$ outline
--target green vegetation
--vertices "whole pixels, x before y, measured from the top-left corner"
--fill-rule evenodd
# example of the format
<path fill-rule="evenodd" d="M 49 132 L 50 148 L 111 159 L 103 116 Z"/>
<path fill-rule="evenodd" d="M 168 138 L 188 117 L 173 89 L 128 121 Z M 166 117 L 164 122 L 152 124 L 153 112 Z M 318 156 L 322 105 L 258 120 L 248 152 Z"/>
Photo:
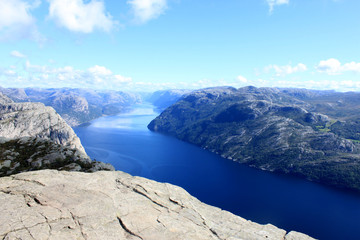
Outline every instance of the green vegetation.
<path fill-rule="evenodd" d="M 320 126 L 315 126 L 318 131 L 323 132 L 330 132 L 331 131 L 328 127 Z"/>
<path fill-rule="evenodd" d="M 81 171 L 87 171 L 93 167 L 95 163 L 81 157 L 75 149 L 70 149 L 61 145 L 52 142 L 48 140 L 33 138 L 22 138 L 0 143 L 0 163 L 3 163 L 7 160 L 11 160 L 11 167 L 4 167 L 0 168 L 0 177 L 27 171 L 46 169 L 54 169 L 71 170 L 68 165 L 75 162 L 81 169 Z"/>

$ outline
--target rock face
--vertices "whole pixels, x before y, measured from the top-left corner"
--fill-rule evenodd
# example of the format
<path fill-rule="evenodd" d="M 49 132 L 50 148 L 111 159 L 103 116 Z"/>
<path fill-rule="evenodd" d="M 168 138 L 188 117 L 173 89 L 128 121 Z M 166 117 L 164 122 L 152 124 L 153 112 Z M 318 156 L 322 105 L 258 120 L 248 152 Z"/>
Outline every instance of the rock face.
<path fill-rule="evenodd" d="M 0 105 L 0 136 L 5 138 L 12 139 L 27 137 L 36 137 L 49 139 L 54 142 L 74 149 L 77 149 L 85 153 L 85 151 L 79 139 L 71 128 L 66 123 L 55 111 L 52 107 L 46 107 L 41 103 L 8 103 Z"/>
<path fill-rule="evenodd" d="M 358 105 L 354 104 L 360 98 L 360 94 L 341 94 L 329 92 L 284 89 L 247 87 L 239 89 L 225 87 L 200 90 L 187 95 L 166 110 L 158 117 L 149 124 L 148 129 L 172 135 L 182 140 L 192 143 L 219 154 L 223 157 L 265 170 L 297 175 L 312 180 L 341 187 L 350 188 L 360 190 L 360 158 L 358 154 L 360 152 L 359 135 L 356 129 L 360 129 Z M 334 103 L 334 99 L 344 99 L 341 104 L 347 104 L 351 110 L 343 110 Z M 330 110 L 326 108 L 329 104 L 334 107 Z"/>
<path fill-rule="evenodd" d="M 217 208 L 202 203 L 190 195 L 183 189 L 169 184 L 160 183 L 138 177 L 134 177 L 122 172 L 106 172 L 86 173 L 62 172 L 50 170 L 23 173 L 9 177 L 0 178 L 0 239 L 126 239 L 163 240 L 178 239 L 255 239 L 282 239 L 290 240 L 313 239 L 308 236 L 297 232 L 288 233 L 272 225 L 262 225 L 249 221 Z"/>
<path fill-rule="evenodd" d="M 87 155 L 79 139 L 74 132 L 58 114 L 50 107 L 46 107 L 41 103 L 15 103 L 0 93 L 0 176 L 5 176 L 16 173 L 27 171 L 42 169 L 61 169 L 75 171 L 83 171 L 114 170 L 112 166 L 108 164 L 92 161 Z"/>
<path fill-rule="evenodd" d="M 14 102 L 11 100 L 11 99 L 4 95 L 0 93 L 0 104 L 6 104 Z"/>

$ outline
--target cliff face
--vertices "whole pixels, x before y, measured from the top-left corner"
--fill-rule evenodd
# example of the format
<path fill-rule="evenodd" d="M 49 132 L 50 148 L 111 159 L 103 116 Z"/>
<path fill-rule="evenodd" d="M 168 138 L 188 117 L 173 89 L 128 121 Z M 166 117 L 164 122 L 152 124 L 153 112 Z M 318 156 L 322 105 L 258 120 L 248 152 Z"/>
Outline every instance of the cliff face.
<path fill-rule="evenodd" d="M 11 100 L 11 99 L 4 95 L 0 93 L 0 104 L 6 104 L 14 102 Z"/>
<path fill-rule="evenodd" d="M 95 171 L 101 169 L 113 170 L 113 167 L 108 164 L 92 161 L 87 155 L 79 139 L 74 132 L 58 114 L 50 107 L 46 107 L 41 103 L 15 103 L 5 96 L 0 94 L 0 176 L 4 176 L 20 172 L 34 170 L 51 168 L 78 171 Z"/>
<path fill-rule="evenodd" d="M 272 225 L 262 225 L 251 222 L 215 207 L 210 206 L 200 202 L 181 188 L 168 184 L 156 182 L 138 177 L 134 177 L 122 172 L 106 172 L 86 173 L 62 172 L 51 170 L 24 173 L 8 177 L 0 178 L 0 239 L 142 239 L 146 240 L 177 239 L 258 239 L 293 239 L 313 239 L 303 234 L 295 232 L 288 233 Z"/>
<path fill-rule="evenodd" d="M 79 139 L 71 128 L 66 123 L 55 111 L 52 107 L 46 107 L 41 103 L 8 103 L 0 105 L 0 136 L 11 139 L 26 137 L 36 137 L 49 139 L 54 142 L 80 151 L 85 154 L 85 151 Z"/>
<path fill-rule="evenodd" d="M 358 133 L 353 130 L 359 128 L 360 124 L 352 119 L 360 116 L 359 112 L 355 110 L 355 105 L 351 105 L 354 110 L 350 119 L 345 117 L 350 115 L 338 109 L 342 117 L 339 117 L 323 107 L 340 95 L 333 96 L 328 92 L 284 90 L 265 88 L 246 87 L 241 89 L 227 88 L 216 88 L 200 90 L 185 96 L 179 101 L 167 109 L 159 116 L 149 124 L 148 129 L 172 135 L 182 140 L 192 143 L 219 154 L 223 157 L 265 170 L 298 175 L 316 181 L 342 187 L 360 190 L 360 166 Z M 356 101 L 360 96 L 356 94 L 354 101 L 347 100 L 350 103 Z"/>

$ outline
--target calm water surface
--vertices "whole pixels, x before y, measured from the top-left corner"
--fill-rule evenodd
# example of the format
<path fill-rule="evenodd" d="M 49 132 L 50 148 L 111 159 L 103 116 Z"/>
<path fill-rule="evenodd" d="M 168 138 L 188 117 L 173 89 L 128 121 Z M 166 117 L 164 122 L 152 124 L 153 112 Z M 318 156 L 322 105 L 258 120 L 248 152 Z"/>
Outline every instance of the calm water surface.
<path fill-rule="evenodd" d="M 216 206 L 253 221 L 264 224 L 271 223 L 283 229 L 299 231 L 320 239 L 360 239 L 360 194 L 338 190 L 292 177 L 273 174 L 255 169 L 227 160 L 200 148 L 171 137 L 151 132 L 146 127 L 148 123 L 158 115 L 153 110 L 151 105 L 138 105 L 132 112 L 116 116 L 106 117 L 95 120 L 89 126 L 74 128 L 76 132 L 90 157 L 105 162 L 111 163 L 117 170 L 163 182 L 168 182 L 183 187 L 191 194 L 207 204 Z"/>

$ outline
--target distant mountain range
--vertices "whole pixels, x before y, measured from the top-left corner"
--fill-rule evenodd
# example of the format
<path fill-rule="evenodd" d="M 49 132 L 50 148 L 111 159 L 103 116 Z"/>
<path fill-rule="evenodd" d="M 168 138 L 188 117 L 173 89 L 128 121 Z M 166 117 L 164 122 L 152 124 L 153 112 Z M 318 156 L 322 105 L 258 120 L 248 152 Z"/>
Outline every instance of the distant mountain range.
<path fill-rule="evenodd" d="M 125 111 L 134 104 L 141 102 L 141 98 L 140 95 L 118 91 L 82 89 L 71 89 L 67 88 L 55 89 L 25 88 L 26 89 L 18 88 L 0 88 L 0 92 L 6 95 L 14 101 L 17 102 L 40 102 L 55 109 L 70 126 L 76 126 L 90 121 L 104 115 L 113 115 Z"/>
<path fill-rule="evenodd" d="M 166 90 L 156 91 L 148 96 L 145 97 L 145 101 L 152 103 L 157 109 L 160 112 L 164 110 L 179 100 L 182 96 L 191 92 L 191 90 L 177 89 L 172 89 L 170 90 Z"/>
<path fill-rule="evenodd" d="M 156 109 L 160 112 L 167 108 L 181 98 L 185 94 L 192 92 L 189 90 L 183 90 L 179 89 L 158 91 L 151 93 L 131 93 L 119 91 L 86 89 L 54 88 L 45 89 L 41 88 L 4 88 L 0 87 L 0 92 L 7 96 L 15 102 L 40 102 L 55 109 L 70 126 L 74 127 L 105 115 L 115 115 L 128 110 L 135 104 L 143 102 L 149 102 L 153 104 Z"/>
<path fill-rule="evenodd" d="M 286 89 L 246 87 L 238 89 L 227 87 L 200 90 L 184 95 L 179 101 L 168 108 L 148 125 L 151 130 L 172 135 L 182 140 L 192 143 L 216 153 L 226 158 L 264 170 L 301 176 L 310 180 L 340 187 L 360 190 L 360 93 L 349 92 L 345 93 L 330 91 L 317 91 L 302 89 Z"/>

